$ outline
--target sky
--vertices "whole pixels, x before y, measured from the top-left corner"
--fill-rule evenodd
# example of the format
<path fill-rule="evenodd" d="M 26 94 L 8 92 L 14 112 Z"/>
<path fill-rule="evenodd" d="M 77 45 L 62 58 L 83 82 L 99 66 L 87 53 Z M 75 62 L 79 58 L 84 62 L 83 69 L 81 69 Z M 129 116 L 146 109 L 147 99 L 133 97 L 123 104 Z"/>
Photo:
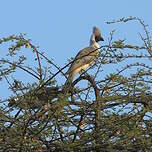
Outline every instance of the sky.
<path fill-rule="evenodd" d="M 151 29 L 152 25 L 152 19 L 151 12 L 152 0 L 143 1 L 145 0 L 114 0 L 77 0 L 75 1 L 69 0 L 18 0 L 5 0 L 1 1 L 0 8 L 1 19 L 0 26 L 0 38 L 13 34 L 26 33 L 28 38 L 32 39 L 32 43 L 40 47 L 40 50 L 44 51 L 48 58 L 53 59 L 56 64 L 61 67 L 66 64 L 68 59 L 75 56 L 79 50 L 89 45 L 89 41 L 93 26 L 98 26 L 101 30 L 103 36 L 105 40 L 102 44 L 107 44 L 107 40 L 110 32 L 114 29 L 117 29 L 117 37 L 123 38 L 128 37 L 128 41 L 136 43 L 136 37 L 138 33 L 142 28 L 136 24 L 128 24 L 124 26 L 117 24 L 111 25 L 107 25 L 106 22 L 121 18 L 123 17 L 134 16 L 138 17 L 144 20 L 146 24 L 148 24 Z M 7 90 L 2 90 L 2 86 L 0 88 L 5 94 Z M 1 49 L 0 52 L 1 55 Z"/>

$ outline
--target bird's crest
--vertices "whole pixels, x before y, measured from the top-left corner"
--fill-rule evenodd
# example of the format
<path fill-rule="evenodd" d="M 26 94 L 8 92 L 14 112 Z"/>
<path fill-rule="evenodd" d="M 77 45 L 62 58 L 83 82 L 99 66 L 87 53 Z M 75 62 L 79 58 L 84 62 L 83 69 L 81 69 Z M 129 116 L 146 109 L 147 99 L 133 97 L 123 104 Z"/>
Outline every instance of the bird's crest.
<path fill-rule="evenodd" d="M 93 28 L 93 33 L 95 37 L 96 42 L 100 41 L 104 41 L 104 40 L 101 35 L 101 33 L 99 29 L 99 27 L 98 29 L 95 25 Z"/>

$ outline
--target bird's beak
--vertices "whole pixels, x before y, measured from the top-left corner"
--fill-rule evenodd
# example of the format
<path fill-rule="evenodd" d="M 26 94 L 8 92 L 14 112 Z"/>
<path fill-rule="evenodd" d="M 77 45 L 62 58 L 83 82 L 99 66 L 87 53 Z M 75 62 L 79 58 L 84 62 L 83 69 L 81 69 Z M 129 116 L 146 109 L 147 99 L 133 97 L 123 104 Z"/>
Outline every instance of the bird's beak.
<path fill-rule="evenodd" d="M 104 40 L 101 36 L 100 41 L 104 41 Z"/>
<path fill-rule="evenodd" d="M 100 41 L 104 41 L 104 39 L 100 36 L 96 36 L 95 38 L 96 42 Z"/>

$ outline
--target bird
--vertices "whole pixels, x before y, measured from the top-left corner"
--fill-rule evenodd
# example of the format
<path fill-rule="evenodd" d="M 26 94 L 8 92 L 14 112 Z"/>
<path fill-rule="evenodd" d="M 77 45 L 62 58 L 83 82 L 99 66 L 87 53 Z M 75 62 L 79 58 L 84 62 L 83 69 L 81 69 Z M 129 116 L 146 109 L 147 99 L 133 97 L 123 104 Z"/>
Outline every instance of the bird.
<path fill-rule="evenodd" d="M 24 109 L 36 109 L 40 108 L 45 105 L 49 106 L 52 101 L 56 99 L 57 99 L 59 94 L 62 93 L 57 86 L 49 86 L 51 87 L 47 87 L 40 90 L 36 92 L 34 91 L 36 90 L 31 90 L 24 94 L 25 95 L 19 96 L 10 97 L 10 99 L 8 99 L 9 103 L 8 106 L 11 107 L 16 107 Z"/>
<path fill-rule="evenodd" d="M 99 49 L 100 47 L 98 43 L 100 41 L 104 41 L 103 36 L 102 38 L 101 33 L 98 27 L 94 26 L 93 29 L 92 34 L 90 39 L 90 43 L 89 47 L 83 48 L 85 49 L 80 50 L 74 59 L 71 65 L 68 70 L 65 74 L 68 75 L 67 80 L 65 84 L 69 83 L 70 84 L 71 84 L 76 74 L 80 72 L 80 71 L 84 71 L 86 69 L 94 63 L 96 58 L 98 57 L 99 53 Z"/>

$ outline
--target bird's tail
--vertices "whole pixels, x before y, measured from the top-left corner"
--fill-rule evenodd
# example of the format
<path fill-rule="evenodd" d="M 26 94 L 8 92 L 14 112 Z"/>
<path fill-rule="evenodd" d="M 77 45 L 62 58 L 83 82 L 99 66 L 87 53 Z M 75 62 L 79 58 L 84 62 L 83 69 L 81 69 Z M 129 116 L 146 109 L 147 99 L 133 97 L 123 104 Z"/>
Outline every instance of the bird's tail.
<path fill-rule="evenodd" d="M 74 76 L 73 74 L 69 74 L 67 79 L 63 87 L 63 92 L 69 92 L 71 87 Z"/>

